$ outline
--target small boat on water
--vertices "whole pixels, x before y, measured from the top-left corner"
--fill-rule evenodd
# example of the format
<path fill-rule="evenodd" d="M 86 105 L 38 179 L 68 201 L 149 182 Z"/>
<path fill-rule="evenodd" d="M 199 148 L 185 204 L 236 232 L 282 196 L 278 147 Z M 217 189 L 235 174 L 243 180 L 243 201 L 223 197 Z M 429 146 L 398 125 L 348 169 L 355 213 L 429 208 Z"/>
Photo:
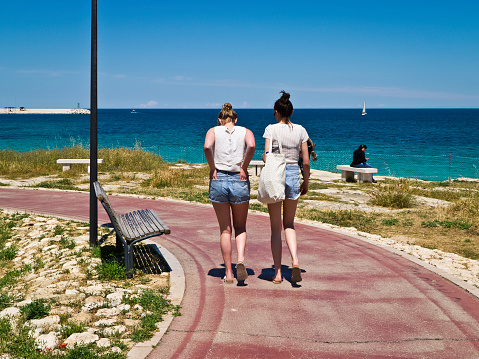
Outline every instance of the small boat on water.
<path fill-rule="evenodd" d="M 136 113 L 135 109 L 134 109 L 130 112 L 132 113 Z"/>
<path fill-rule="evenodd" d="M 365 101 L 364 100 L 363 106 L 362 115 L 366 115 L 367 114 L 366 109 Z"/>

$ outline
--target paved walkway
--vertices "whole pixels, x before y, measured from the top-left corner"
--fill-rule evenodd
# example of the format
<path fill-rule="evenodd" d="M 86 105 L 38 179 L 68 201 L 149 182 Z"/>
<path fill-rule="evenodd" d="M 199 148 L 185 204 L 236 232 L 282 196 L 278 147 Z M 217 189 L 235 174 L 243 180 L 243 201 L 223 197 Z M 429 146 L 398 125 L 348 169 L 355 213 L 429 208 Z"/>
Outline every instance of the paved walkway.
<path fill-rule="evenodd" d="M 120 213 L 139 208 L 154 208 L 172 230 L 172 234 L 155 239 L 179 260 L 184 270 L 186 285 L 180 317 L 174 319 L 157 347 L 152 350 L 147 358 L 435 358 L 479 358 L 479 299 L 459 286 L 418 264 L 392 252 L 358 238 L 304 224 L 298 224 L 299 249 L 303 280 L 297 287 L 289 282 L 291 272 L 286 247 L 283 256 L 285 282 L 277 286 L 267 280 L 273 274 L 269 242 L 269 223 L 266 215 L 250 214 L 248 222 L 248 236 L 246 262 L 249 277 L 244 286 L 222 284 L 221 278 L 224 273 L 219 246 L 218 226 L 211 206 L 172 201 L 147 200 L 121 196 L 111 196 L 112 205 Z M 0 207 L 88 221 L 89 194 L 69 192 L 2 188 L 0 192 Z M 100 224 L 107 221 L 104 210 L 99 208 Z"/>

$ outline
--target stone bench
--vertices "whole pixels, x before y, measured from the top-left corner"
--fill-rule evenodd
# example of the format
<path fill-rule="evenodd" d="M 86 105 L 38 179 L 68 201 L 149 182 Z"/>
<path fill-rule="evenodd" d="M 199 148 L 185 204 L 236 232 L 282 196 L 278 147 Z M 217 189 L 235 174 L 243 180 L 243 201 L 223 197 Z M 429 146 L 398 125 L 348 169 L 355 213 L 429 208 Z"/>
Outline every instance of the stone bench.
<path fill-rule="evenodd" d="M 125 262 L 125 273 L 128 278 L 132 278 L 133 260 L 134 254 L 133 245 L 148 238 L 165 234 L 169 234 L 172 232 L 159 217 L 153 209 L 141 209 L 119 215 L 112 207 L 107 195 L 98 181 L 94 181 L 94 186 L 96 197 L 101 203 L 110 218 L 113 229 L 111 233 L 116 232 L 116 246 L 119 251 L 123 246 Z"/>
<path fill-rule="evenodd" d="M 358 175 L 358 182 L 372 182 L 373 174 L 378 172 L 377 168 L 362 168 L 352 167 L 348 165 L 337 165 L 336 168 L 341 171 L 341 179 L 345 181 L 354 181 L 354 173 L 356 172 Z"/>
<path fill-rule="evenodd" d="M 252 160 L 249 165 L 253 167 L 255 171 L 255 175 L 258 176 L 261 172 L 262 167 L 263 169 L 264 163 L 262 160 Z"/>
<path fill-rule="evenodd" d="M 59 159 L 56 162 L 63 165 L 62 171 L 66 171 L 71 169 L 71 164 L 88 164 L 88 173 L 90 173 L 90 159 Z M 98 159 L 98 163 L 102 163 L 103 161 L 102 159 Z"/>

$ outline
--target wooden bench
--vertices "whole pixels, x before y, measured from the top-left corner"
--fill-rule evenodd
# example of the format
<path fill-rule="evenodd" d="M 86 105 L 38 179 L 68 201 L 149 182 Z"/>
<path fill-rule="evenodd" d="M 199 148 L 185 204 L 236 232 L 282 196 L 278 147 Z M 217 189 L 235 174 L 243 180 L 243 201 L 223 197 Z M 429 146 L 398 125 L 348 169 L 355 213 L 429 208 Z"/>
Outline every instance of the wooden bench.
<path fill-rule="evenodd" d="M 372 182 L 373 177 L 373 173 L 377 173 L 379 171 L 375 168 L 362 168 L 352 167 L 348 165 L 337 165 L 336 169 L 341 170 L 341 179 L 345 181 L 354 181 L 354 172 L 358 173 L 358 182 Z"/>
<path fill-rule="evenodd" d="M 133 260 L 133 245 L 148 238 L 165 234 L 170 234 L 170 230 L 152 209 L 144 209 L 138 210 L 124 214 L 118 215 L 111 206 L 110 202 L 107 195 L 98 181 L 95 181 L 94 186 L 97 199 L 101 202 L 109 217 L 114 230 L 116 233 L 116 246 L 119 251 L 123 245 L 125 260 L 125 272 L 128 278 L 132 278 Z"/>
<path fill-rule="evenodd" d="M 58 158 L 57 163 L 64 165 L 63 166 L 62 170 L 65 171 L 70 170 L 71 166 L 71 164 L 88 164 L 88 173 L 90 173 L 90 159 L 59 159 Z M 103 159 L 98 159 L 97 161 L 98 163 L 102 163 L 103 161 Z"/>
<path fill-rule="evenodd" d="M 249 165 L 253 167 L 255 171 L 255 175 L 258 176 L 261 172 L 262 169 L 264 165 L 264 162 L 261 160 L 252 160 Z M 259 169 L 259 173 L 258 171 Z"/>

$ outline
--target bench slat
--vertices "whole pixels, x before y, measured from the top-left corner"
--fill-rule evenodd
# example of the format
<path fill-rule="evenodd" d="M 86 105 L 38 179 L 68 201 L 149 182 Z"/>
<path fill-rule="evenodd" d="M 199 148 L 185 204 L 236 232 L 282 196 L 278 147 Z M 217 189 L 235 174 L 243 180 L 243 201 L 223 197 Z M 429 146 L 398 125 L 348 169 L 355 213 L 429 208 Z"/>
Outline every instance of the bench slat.
<path fill-rule="evenodd" d="M 151 216 L 154 221 L 155 222 L 164 229 L 164 233 L 166 234 L 170 234 L 171 232 L 169 228 L 160 218 L 157 214 L 157 213 L 150 209 L 146 210 L 149 211 L 151 214 Z"/>
<path fill-rule="evenodd" d="M 156 214 L 153 210 L 149 209 L 138 211 L 141 213 L 140 214 L 145 222 L 151 229 L 153 233 L 155 232 L 159 232 L 167 234 L 169 234 L 169 230 L 166 226 Z"/>
<path fill-rule="evenodd" d="M 164 233 L 163 228 L 154 225 L 154 224 L 149 217 L 147 210 L 138 210 L 136 214 L 141 220 L 146 232 L 149 234 L 156 233 Z"/>
<path fill-rule="evenodd" d="M 142 218 L 140 211 L 133 211 L 135 212 L 131 212 L 131 214 L 135 222 L 136 226 L 136 230 L 139 231 L 141 236 L 149 235 L 156 232 L 153 228 L 149 227 L 147 222 Z"/>
<path fill-rule="evenodd" d="M 125 230 L 127 231 L 129 239 L 136 239 L 141 237 L 141 233 L 138 231 L 136 222 L 132 216 L 131 212 L 120 216 L 122 218 L 125 225 Z"/>

